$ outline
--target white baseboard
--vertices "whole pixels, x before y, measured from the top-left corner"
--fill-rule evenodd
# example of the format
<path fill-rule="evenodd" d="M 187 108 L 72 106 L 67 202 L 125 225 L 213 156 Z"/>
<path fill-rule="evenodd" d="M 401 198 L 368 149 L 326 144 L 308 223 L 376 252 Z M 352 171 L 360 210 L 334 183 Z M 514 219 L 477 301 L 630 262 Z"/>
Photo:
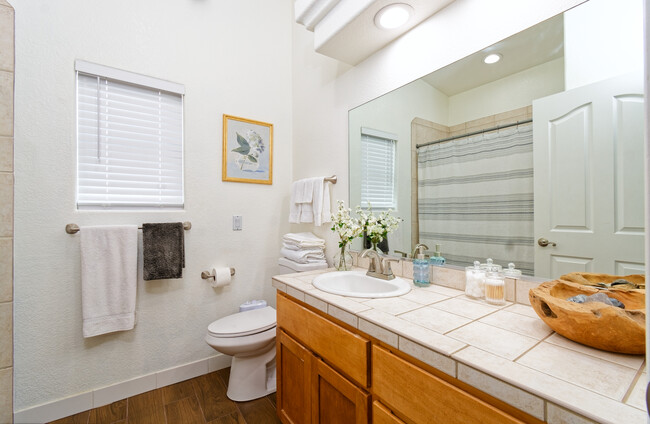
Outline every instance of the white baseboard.
<path fill-rule="evenodd" d="M 14 424 L 31 424 L 48 422 L 76 414 L 80 412 L 101 406 L 142 393 L 222 369 L 231 366 L 231 356 L 220 354 L 206 359 L 178 366 L 97 389 L 34 407 L 14 412 Z"/>

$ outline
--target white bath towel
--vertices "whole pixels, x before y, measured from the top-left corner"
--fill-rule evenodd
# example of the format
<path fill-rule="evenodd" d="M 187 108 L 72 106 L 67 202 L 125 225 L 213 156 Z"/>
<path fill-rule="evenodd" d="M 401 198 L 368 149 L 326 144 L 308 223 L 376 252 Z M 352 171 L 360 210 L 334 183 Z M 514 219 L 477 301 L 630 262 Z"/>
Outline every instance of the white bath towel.
<path fill-rule="evenodd" d="M 305 250 L 298 251 L 281 248 L 280 254 L 284 257 L 298 263 L 308 263 L 321 262 L 325 261 L 325 255 L 321 249 Z"/>
<path fill-rule="evenodd" d="M 307 178 L 292 182 L 291 190 L 290 211 L 289 222 L 291 223 L 312 222 L 313 218 L 312 205 L 314 182 L 314 178 Z"/>
<path fill-rule="evenodd" d="M 304 248 L 319 247 L 325 247 L 325 240 L 320 238 L 316 236 L 310 232 L 303 232 L 301 233 L 288 233 L 284 235 L 282 239 L 283 243 L 287 245 L 291 245 L 295 246 L 299 248 L 306 247 Z"/>
<path fill-rule="evenodd" d="M 324 181 L 324 177 L 314 177 L 296 181 L 292 183 L 290 204 L 289 223 L 314 223 L 315 227 L 327 222 L 331 222 L 331 203 L 328 183 Z"/>
<path fill-rule="evenodd" d="M 83 337 L 91 337 L 112 332 L 132 329 L 135 324 L 135 309 L 137 278 L 137 225 L 124 226 L 82 227 L 80 231 L 81 269 Z"/>
<path fill-rule="evenodd" d="M 329 184 L 323 180 L 326 177 L 318 177 L 318 181 L 314 182 L 314 189 L 312 207 L 313 205 L 313 221 L 315 226 L 320 226 L 325 223 L 331 222 L 331 208 L 330 201 Z"/>

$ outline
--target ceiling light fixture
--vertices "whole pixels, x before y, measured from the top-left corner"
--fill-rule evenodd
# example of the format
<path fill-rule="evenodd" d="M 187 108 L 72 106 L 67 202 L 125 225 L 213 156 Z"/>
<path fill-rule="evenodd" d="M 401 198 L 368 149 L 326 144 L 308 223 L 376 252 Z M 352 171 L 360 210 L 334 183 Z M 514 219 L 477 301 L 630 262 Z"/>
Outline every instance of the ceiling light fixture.
<path fill-rule="evenodd" d="M 402 3 L 395 3 L 382 8 L 375 16 L 374 22 L 376 26 L 382 29 L 395 29 L 405 24 L 410 18 L 413 12 L 413 8 L 410 5 Z"/>
<path fill-rule="evenodd" d="M 496 63 L 501 60 L 502 56 L 501 54 L 488 54 L 484 59 L 484 63 L 488 64 L 492 64 Z"/>

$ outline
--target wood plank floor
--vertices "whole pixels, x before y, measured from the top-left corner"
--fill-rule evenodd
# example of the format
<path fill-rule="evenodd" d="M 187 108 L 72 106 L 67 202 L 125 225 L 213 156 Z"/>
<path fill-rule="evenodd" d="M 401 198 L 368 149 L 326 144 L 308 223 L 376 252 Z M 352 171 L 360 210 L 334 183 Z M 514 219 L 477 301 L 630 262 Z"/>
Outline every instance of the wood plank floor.
<path fill-rule="evenodd" d="M 103 406 L 51 422 L 50 424 L 265 424 L 280 423 L 276 413 L 276 393 L 248 402 L 234 402 L 227 398 L 226 392 L 230 368 L 225 369 L 144 393 Z"/>

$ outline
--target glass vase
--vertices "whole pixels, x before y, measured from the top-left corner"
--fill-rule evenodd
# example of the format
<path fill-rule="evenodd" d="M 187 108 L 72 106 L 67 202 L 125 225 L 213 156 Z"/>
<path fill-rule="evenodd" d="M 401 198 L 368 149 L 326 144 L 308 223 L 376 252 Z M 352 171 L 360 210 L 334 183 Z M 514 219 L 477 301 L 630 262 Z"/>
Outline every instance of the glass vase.
<path fill-rule="evenodd" d="M 349 253 L 347 244 L 340 247 L 339 251 L 335 254 L 333 260 L 335 268 L 339 271 L 347 271 L 352 269 L 353 261 L 352 255 Z"/>

